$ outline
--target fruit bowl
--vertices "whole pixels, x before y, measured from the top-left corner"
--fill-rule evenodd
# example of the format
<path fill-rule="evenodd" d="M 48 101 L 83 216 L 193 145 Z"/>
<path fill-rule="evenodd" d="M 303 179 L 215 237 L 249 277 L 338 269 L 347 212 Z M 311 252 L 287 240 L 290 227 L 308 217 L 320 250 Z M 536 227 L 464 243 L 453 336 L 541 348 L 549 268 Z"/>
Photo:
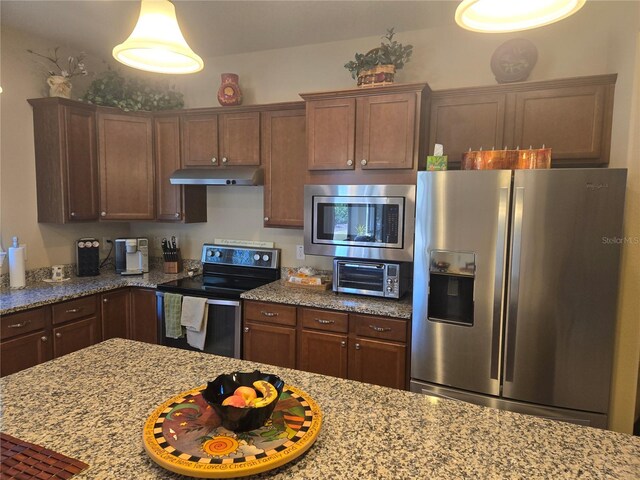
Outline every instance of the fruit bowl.
<path fill-rule="evenodd" d="M 273 412 L 285 385 L 283 381 L 276 375 L 264 373 L 257 370 L 253 372 L 237 372 L 219 375 L 216 379 L 208 383 L 206 388 L 202 393 L 203 398 L 212 406 L 221 419 L 222 427 L 235 432 L 244 432 L 257 429 L 263 426 L 270 417 Z M 229 397 L 241 397 L 253 405 L 239 406 L 240 399 Z M 270 389 L 269 384 L 275 391 L 275 395 Z M 239 390 L 239 386 L 245 388 Z M 255 394 L 255 398 L 250 397 Z"/>

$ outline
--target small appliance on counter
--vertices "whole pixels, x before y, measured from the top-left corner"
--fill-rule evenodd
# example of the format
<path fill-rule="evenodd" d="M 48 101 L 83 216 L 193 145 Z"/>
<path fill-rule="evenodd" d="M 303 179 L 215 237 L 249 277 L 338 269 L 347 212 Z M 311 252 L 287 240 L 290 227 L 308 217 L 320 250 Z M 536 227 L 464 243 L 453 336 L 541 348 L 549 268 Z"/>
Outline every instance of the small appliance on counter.
<path fill-rule="evenodd" d="M 412 272 L 411 263 L 403 262 L 398 263 L 378 262 L 354 259 L 334 258 L 333 291 L 338 292 L 398 299 L 402 298 L 409 290 Z"/>
<path fill-rule="evenodd" d="M 136 275 L 150 272 L 149 271 L 148 246 L 148 239 L 144 238 L 121 238 L 115 240 L 115 272 L 124 275 Z"/>
<path fill-rule="evenodd" d="M 78 277 L 87 276 L 95 276 L 99 275 L 99 250 L 100 242 L 95 238 L 88 237 L 77 240 L 76 245 L 76 273 Z"/>

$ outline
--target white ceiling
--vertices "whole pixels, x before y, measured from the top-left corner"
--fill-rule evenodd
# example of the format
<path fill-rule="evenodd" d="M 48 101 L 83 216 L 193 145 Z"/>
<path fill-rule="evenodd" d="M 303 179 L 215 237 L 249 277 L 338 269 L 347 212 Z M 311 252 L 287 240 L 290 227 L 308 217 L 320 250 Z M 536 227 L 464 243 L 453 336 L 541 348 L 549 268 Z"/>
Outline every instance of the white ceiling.
<path fill-rule="evenodd" d="M 457 1 L 331 1 L 327 0 L 311 1 L 294 0 L 286 1 L 206 1 L 174 0 L 178 19 L 185 37 L 193 50 L 203 57 L 233 54 L 371 36 L 383 35 L 388 27 L 395 27 L 398 32 L 426 28 L 441 24 L 452 23 Z M 1 0 L 1 25 L 21 30 L 105 57 L 110 57 L 112 47 L 127 38 L 136 22 L 139 12 L 139 1 L 110 1 L 104 0 L 48 1 Z"/>

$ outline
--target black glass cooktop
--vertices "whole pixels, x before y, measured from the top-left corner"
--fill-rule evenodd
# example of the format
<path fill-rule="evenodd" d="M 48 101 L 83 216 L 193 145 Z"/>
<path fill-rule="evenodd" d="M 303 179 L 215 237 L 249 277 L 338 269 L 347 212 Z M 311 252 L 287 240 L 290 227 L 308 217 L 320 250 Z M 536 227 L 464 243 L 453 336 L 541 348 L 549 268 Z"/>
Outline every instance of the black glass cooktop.
<path fill-rule="evenodd" d="M 194 277 L 189 277 L 157 285 L 157 290 L 165 292 L 178 293 L 186 295 L 190 295 L 226 298 L 240 298 L 240 294 L 244 292 L 266 284 L 277 279 L 273 278 L 268 279 L 249 277 L 220 277 L 199 275 Z"/>

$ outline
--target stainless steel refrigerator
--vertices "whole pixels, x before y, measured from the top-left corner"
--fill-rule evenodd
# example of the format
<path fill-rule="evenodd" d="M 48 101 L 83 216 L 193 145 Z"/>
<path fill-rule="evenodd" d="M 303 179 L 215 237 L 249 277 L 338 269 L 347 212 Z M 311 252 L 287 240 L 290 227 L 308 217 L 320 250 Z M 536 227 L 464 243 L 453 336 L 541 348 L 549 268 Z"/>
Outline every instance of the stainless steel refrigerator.
<path fill-rule="evenodd" d="M 606 428 L 611 381 L 626 175 L 625 169 L 554 169 L 550 170 L 518 170 L 419 172 L 417 182 L 411 370 L 411 390 L 509 410 Z"/>

